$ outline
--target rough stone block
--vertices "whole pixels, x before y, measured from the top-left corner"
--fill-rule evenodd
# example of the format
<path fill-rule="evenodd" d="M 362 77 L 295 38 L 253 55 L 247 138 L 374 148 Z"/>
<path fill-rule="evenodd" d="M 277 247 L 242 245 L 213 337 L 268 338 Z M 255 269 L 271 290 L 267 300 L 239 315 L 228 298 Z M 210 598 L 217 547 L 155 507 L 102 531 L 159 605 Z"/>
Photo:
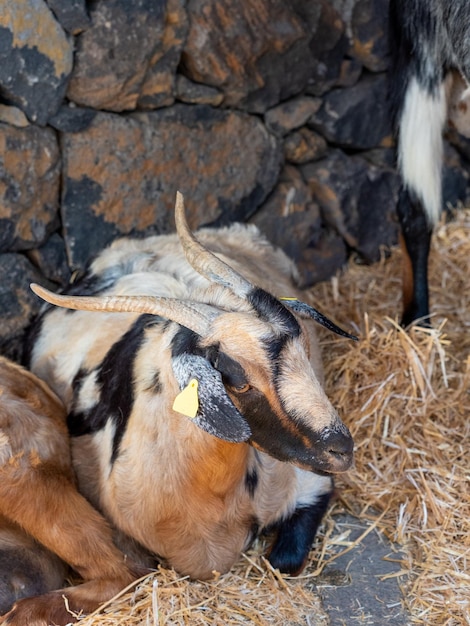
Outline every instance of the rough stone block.
<path fill-rule="evenodd" d="M 368 69 L 374 72 L 380 72 L 386 70 L 390 64 L 389 45 L 389 34 L 388 11 L 389 0 L 357 0 L 354 4 L 351 20 L 351 27 L 353 42 L 351 55 L 357 59 Z"/>
<path fill-rule="evenodd" d="M 61 160 L 55 132 L 51 129 L 30 125 L 24 128 L 17 128 L 0 122 L 0 251 L 17 251 L 35 247 L 42 244 L 58 225 L 58 215 Z"/>
<path fill-rule="evenodd" d="M 65 132 L 74 133 L 80 132 L 86 130 L 93 120 L 97 113 L 94 109 L 69 105 L 62 105 L 54 116 L 50 118 L 49 125 L 57 130 Z"/>
<path fill-rule="evenodd" d="M 461 157 L 456 149 L 447 143 L 445 143 L 444 148 L 443 169 L 442 190 L 443 208 L 454 208 L 460 204 L 468 207 L 467 203 L 470 198 L 469 184 L 470 174 Z"/>
<path fill-rule="evenodd" d="M 309 185 L 314 199 L 319 203 L 324 221 L 336 230 L 350 248 L 355 249 L 368 263 L 380 259 L 380 246 L 396 244 L 398 230 L 395 213 L 399 187 L 398 175 L 392 169 L 376 167 L 359 156 L 348 157 L 338 149 L 330 152 L 326 158 L 314 163 L 302 166 L 302 174 Z"/>
<path fill-rule="evenodd" d="M 27 257 L 41 273 L 45 277 L 49 280 L 64 287 L 69 281 L 71 277 L 71 273 L 67 263 L 67 259 L 65 243 L 62 237 L 57 233 L 53 233 L 44 245 L 40 247 L 27 252 Z"/>
<path fill-rule="evenodd" d="M 357 59 L 353 59 L 345 58 L 341 64 L 340 73 L 338 79 L 335 84 L 335 86 L 340 87 L 351 87 L 357 83 L 361 75 L 363 70 L 363 66 Z"/>
<path fill-rule="evenodd" d="M 470 139 L 469 139 L 458 133 L 456 129 L 451 127 L 452 128 L 448 128 L 445 134 L 446 139 L 452 146 L 456 148 L 459 153 L 462 157 L 464 162 L 464 168 L 470 160 Z"/>
<path fill-rule="evenodd" d="M 346 264 L 349 252 L 346 244 L 343 238 L 332 227 L 324 223 L 318 235 L 315 245 L 304 249 L 300 258 L 297 263 L 301 278 L 300 287 L 306 288 L 320 282 L 327 280 L 332 276 Z"/>
<path fill-rule="evenodd" d="M 180 190 L 185 195 L 190 226 L 195 228 L 203 223 L 215 221 L 222 223 L 247 219 L 264 200 L 276 183 L 282 157 L 282 149 L 274 136 L 270 135 L 257 117 L 235 112 L 223 111 L 206 106 L 177 104 L 170 108 L 127 116 L 99 113 L 87 130 L 77 134 L 65 134 L 63 139 L 64 161 L 64 180 L 62 214 L 69 260 L 72 269 L 82 268 L 86 261 L 116 236 L 131 233 L 149 233 L 166 232 L 174 228 L 173 213 L 176 191 Z"/>
<path fill-rule="evenodd" d="M 26 114 L 30 120 L 44 126 L 50 117 L 57 111 L 64 96 L 72 68 L 73 58 L 73 46 L 45 3 L 37 0 L 0 0 L 0 87 L 3 97 L 20 107 Z"/>
<path fill-rule="evenodd" d="M 91 26 L 75 38 L 76 44 L 75 62 L 67 94 L 70 100 L 80 105 L 113 111 L 135 110 L 148 68 L 160 46 L 164 30 L 165 0 L 140 0 L 131 3 L 127 0 L 106 0 L 106 2 L 91 2 L 89 11 Z"/>
<path fill-rule="evenodd" d="M 175 93 L 177 99 L 182 102 L 193 104 L 207 104 L 213 106 L 218 106 L 223 102 L 224 96 L 218 89 L 197 83 L 191 81 L 180 73 L 176 78 Z"/>
<path fill-rule="evenodd" d="M 304 181 L 301 174 L 297 168 L 291 165 L 285 165 L 282 170 L 277 184 L 267 200 L 251 219 L 250 221 L 256 224 L 272 243 L 289 251 L 290 257 L 297 260 L 296 249 L 300 250 L 302 246 L 301 242 L 310 242 L 314 231 L 321 227 L 319 208 L 313 203 L 311 191 Z M 310 234 L 297 232 L 294 237 L 288 223 L 291 222 L 293 229 L 297 229 L 296 225 L 300 221 L 310 224 Z M 291 246 L 294 241 L 294 248 Z"/>
<path fill-rule="evenodd" d="M 351 47 L 346 33 L 345 24 L 341 14 L 330 0 L 321 0 L 314 2 L 307 2 L 300 0 L 302 4 L 303 15 L 308 24 L 313 24 L 309 18 L 315 10 L 320 10 L 318 15 L 314 22 L 313 36 L 309 45 L 310 51 L 313 59 L 312 72 L 305 92 L 318 96 L 324 94 L 337 84 L 341 75 L 343 59 Z M 308 11 L 309 17 L 305 18 Z"/>
<path fill-rule="evenodd" d="M 369 74 L 363 76 L 357 84 L 351 87 L 334 89 L 324 96 L 322 106 L 309 120 L 308 125 L 325 137 L 327 141 L 339 146 L 359 150 L 363 150 L 381 146 L 385 147 L 391 145 L 393 141 L 389 106 L 387 78 L 385 74 L 373 75 Z"/>
<path fill-rule="evenodd" d="M 189 26 L 185 0 L 166 0 L 166 8 L 164 20 L 164 31 L 153 56 L 150 61 L 140 93 L 138 103 L 138 109 L 153 109 L 173 104 L 175 97 L 176 83 L 176 73 L 181 57 L 182 49 L 187 37 Z"/>
<path fill-rule="evenodd" d="M 22 110 L 17 107 L 0 104 L 0 121 L 14 126 L 22 128 L 26 127 L 30 125 L 30 123 L 25 115 Z"/>
<path fill-rule="evenodd" d="M 291 165 L 286 165 L 282 171 L 279 182 L 267 201 L 255 215 L 252 220 L 273 244 L 283 249 L 296 263 L 299 270 L 299 286 L 304 287 L 329 277 L 346 262 L 347 256 L 346 247 L 340 235 L 323 223 L 318 205 L 313 201 L 311 192 L 298 169 Z"/>
<path fill-rule="evenodd" d="M 287 161 L 298 164 L 307 163 L 307 162 L 317 160 L 325 155 L 328 149 L 326 140 L 319 134 L 305 127 L 304 127 L 286 136 L 284 140 L 284 154 Z"/>
<path fill-rule="evenodd" d="M 319 109 L 322 103 L 321 99 L 305 96 L 299 96 L 283 103 L 267 111 L 265 115 L 265 122 L 268 128 L 274 133 L 282 137 L 289 132 L 303 126 Z"/>
<path fill-rule="evenodd" d="M 90 26 L 91 22 L 86 9 L 86 0 L 46 0 L 48 5 L 51 9 L 63 28 L 70 34 L 75 35 L 81 32 Z"/>
<path fill-rule="evenodd" d="M 320 94 L 324 88 L 325 73 L 334 81 L 338 76 L 341 52 L 338 56 L 338 63 L 333 62 L 331 51 L 335 51 L 345 29 L 337 12 L 324 0 L 317 2 L 306 2 L 302 0 L 246 0 L 242 3 L 237 0 L 190 0 L 188 7 L 190 29 L 182 57 L 182 68 L 187 77 L 194 81 L 217 87 L 225 94 L 224 105 L 261 113 L 280 102 L 300 93 L 307 85 L 316 85 Z"/>
<path fill-rule="evenodd" d="M 29 287 L 31 282 L 41 282 L 44 286 L 52 287 L 22 254 L 12 253 L 0 254 L 0 274 L 3 278 L 0 282 L 0 317 L 1 321 L 0 328 L 0 353 L 16 360 L 21 360 L 24 334 L 30 320 L 34 314 L 38 312 L 41 305 L 40 299 L 35 296 Z"/>

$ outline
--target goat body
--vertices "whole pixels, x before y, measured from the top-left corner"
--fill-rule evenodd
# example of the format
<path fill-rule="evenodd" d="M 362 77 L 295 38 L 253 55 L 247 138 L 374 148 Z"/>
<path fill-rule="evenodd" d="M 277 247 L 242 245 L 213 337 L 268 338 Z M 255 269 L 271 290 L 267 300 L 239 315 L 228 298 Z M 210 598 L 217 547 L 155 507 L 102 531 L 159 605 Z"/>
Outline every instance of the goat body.
<path fill-rule="evenodd" d="M 297 299 L 294 266 L 281 251 L 273 249 L 253 226 L 236 225 L 216 230 L 202 229 L 195 239 L 187 229 L 180 197 L 176 212 L 178 235 L 119 240 L 97 257 L 84 277 L 60 296 L 35 287 L 36 292 L 51 302 L 77 310 L 46 307 L 34 330 L 29 358 L 31 370 L 50 385 L 66 406 L 73 461 L 80 492 L 110 522 L 123 553 L 131 543 L 135 548 L 133 558 L 148 566 L 148 554 L 155 555 L 181 573 L 203 579 L 228 570 L 257 533 L 266 528 L 277 532 L 269 557 L 272 565 L 292 574 L 301 571 L 333 489 L 332 473 L 347 470 L 352 460 L 352 439 L 323 392 L 320 353 L 312 322 L 305 319 L 306 315 L 329 324 L 313 309 L 295 299 L 281 302 L 271 294 Z M 179 394 L 192 394 L 197 406 L 190 418 L 172 408 Z"/>
<path fill-rule="evenodd" d="M 403 296 L 404 302 L 403 325 L 429 317 L 429 303 L 427 267 L 432 231 L 440 215 L 442 203 L 443 128 L 448 116 L 450 68 L 454 68 L 469 85 L 470 76 L 470 4 L 465 0 L 390 0 L 391 31 L 390 44 L 394 58 L 394 69 L 392 75 L 392 97 L 398 140 L 398 164 L 403 183 L 397 209 L 406 251 Z M 468 133 L 468 114 L 462 114 L 467 105 L 455 104 L 455 91 L 451 93 L 451 111 L 454 124 Z"/>

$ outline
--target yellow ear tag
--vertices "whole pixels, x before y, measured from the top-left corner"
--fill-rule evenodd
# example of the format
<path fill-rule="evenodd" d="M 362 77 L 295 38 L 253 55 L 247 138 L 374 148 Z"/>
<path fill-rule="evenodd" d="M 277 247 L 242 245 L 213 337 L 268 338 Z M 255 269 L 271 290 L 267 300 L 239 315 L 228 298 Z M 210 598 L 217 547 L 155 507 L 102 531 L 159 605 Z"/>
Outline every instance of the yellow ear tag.
<path fill-rule="evenodd" d="M 198 381 L 195 379 L 191 379 L 188 384 L 176 397 L 172 409 L 188 417 L 192 418 L 196 417 L 199 405 L 198 394 Z"/>
<path fill-rule="evenodd" d="M 295 297 L 281 297 L 278 299 L 282 300 L 289 301 L 295 301 L 298 299 Z"/>

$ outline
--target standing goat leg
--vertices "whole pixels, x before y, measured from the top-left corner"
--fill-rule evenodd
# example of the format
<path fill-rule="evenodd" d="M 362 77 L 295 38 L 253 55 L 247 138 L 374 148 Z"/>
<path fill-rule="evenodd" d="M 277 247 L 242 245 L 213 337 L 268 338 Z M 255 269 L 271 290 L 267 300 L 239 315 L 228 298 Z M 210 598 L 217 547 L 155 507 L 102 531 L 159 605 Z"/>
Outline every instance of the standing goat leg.
<path fill-rule="evenodd" d="M 401 323 L 404 328 L 416 320 L 428 325 L 429 319 L 428 261 L 432 231 L 420 201 L 413 201 L 409 192 L 402 188 L 397 208 L 398 215 L 401 227 L 400 243 L 404 253 L 403 262 L 403 313 Z"/>

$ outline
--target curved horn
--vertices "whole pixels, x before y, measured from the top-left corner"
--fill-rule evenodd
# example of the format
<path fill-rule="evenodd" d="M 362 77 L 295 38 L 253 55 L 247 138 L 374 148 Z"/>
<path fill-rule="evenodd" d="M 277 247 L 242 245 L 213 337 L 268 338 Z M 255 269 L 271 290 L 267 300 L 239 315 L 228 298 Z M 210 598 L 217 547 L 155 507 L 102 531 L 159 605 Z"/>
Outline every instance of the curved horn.
<path fill-rule="evenodd" d="M 33 283 L 29 286 L 33 292 L 44 300 L 54 305 L 75 310 L 113 312 L 129 312 L 158 315 L 175 322 L 203 336 L 207 334 L 210 321 L 218 315 L 207 306 L 165 297 L 139 296 L 72 296 L 53 293 L 37 284 Z M 208 309 L 203 312 L 202 307 Z"/>
<path fill-rule="evenodd" d="M 176 229 L 187 260 L 196 271 L 211 281 L 228 288 L 239 297 L 244 298 L 253 289 L 253 285 L 242 276 L 205 247 L 198 241 L 190 230 L 186 220 L 183 195 L 178 191 L 176 195 L 175 216 Z"/>

